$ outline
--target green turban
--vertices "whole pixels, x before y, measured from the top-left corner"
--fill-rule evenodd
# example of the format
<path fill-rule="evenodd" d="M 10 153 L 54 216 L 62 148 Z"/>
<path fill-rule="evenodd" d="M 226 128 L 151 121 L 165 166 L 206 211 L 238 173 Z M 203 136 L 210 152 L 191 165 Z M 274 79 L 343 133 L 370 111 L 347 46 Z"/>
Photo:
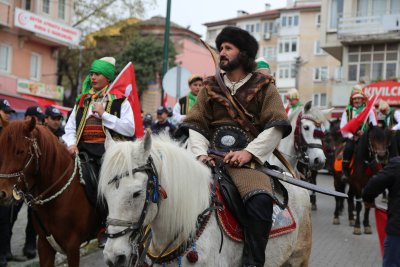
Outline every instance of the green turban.
<path fill-rule="evenodd" d="M 262 57 L 258 58 L 256 61 L 257 65 L 257 69 L 269 69 L 270 71 L 270 67 L 266 60 Z"/>
<path fill-rule="evenodd" d="M 115 77 L 115 59 L 111 57 L 106 57 L 93 61 L 89 71 L 89 76 L 88 74 L 83 82 L 81 95 L 80 94 L 77 98 L 77 102 L 80 98 L 82 94 L 86 94 L 91 90 L 92 86 L 90 79 L 90 74 L 92 73 L 99 73 L 105 76 L 108 80 L 113 81 Z"/>

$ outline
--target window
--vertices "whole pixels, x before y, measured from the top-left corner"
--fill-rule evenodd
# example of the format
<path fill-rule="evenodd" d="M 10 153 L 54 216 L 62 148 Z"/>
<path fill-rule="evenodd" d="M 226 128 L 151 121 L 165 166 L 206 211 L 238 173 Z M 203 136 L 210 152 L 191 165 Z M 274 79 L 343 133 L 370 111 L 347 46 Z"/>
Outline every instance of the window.
<path fill-rule="evenodd" d="M 282 63 L 284 64 L 279 64 L 278 69 L 278 77 L 284 79 L 295 78 L 296 74 L 295 69 L 295 64 L 289 63 Z"/>
<path fill-rule="evenodd" d="M 328 80 L 328 67 L 324 66 L 322 67 L 318 67 L 314 68 L 313 79 L 315 81 L 324 81 Z"/>
<path fill-rule="evenodd" d="M 42 3 L 42 12 L 48 14 L 50 13 L 50 0 L 43 0 Z"/>
<path fill-rule="evenodd" d="M 35 53 L 32 53 L 31 56 L 30 74 L 30 79 L 37 81 L 41 80 L 40 79 L 41 59 L 40 55 Z"/>
<path fill-rule="evenodd" d="M 26 10 L 29 10 L 27 11 L 31 10 L 31 0 L 25 0 L 22 7 Z"/>
<path fill-rule="evenodd" d="M 65 19 L 65 0 L 59 0 L 58 3 L 58 17 L 61 19 Z"/>
<path fill-rule="evenodd" d="M 335 80 L 338 81 L 342 81 L 343 78 L 342 75 L 343 77 L 342 72 L 342 66 L 337 66 L 335 69 Z"/>
<path fill-rule="evenodd" d="M 299 22 L 299 16 L 297 15 L 283 15 L 281 19 L 282 23 L 282 27 L 294 27 L 298 26 Z"/>
<path fill-rule="evenodd" d="M 3 72 L 10 73 L 11 69 L 11 46 L 4 44 L 0 44 L 0 72 Z"/>
<path fill-rule="evenodd" d="M 275 60 L 276 58 L 276 47 L 274 46 L 266 46 L 268 47 L 264 47 L 262 51 L 262 55 L 267 61 L 270 60 Z"/>
<path fill-rule="evenodd" d="M 265 22 L 264 25 L 264 33 L 275 33 L 276 31 L 276 29 L 274 29 L 274 22 L 270 21 L 272 22 Z"/>
<path fill-rule="evenodd" d="M 321 14 L 320 13 L 316 15 L 315 21 L 316 27 L 320 27 L 321 21 Z"/>
<path fill-rule="evenodd" d="M 291 38 L 289 39 L 284 39 L 279 41 L 279 53 L 292 53 L 297 52 L 297 38 Z"/>
<path fill-rule="evenodd" d="M 318 40 L 314 42 L 314 54 L 317 55 L 325 55 L 325 53 L 320 46 L 320 41 Z"/>
<path fill-rule="evenodd" d="M 340 19 L 343 13 L 343 0 L 332 0 L 331 2 L 330 15 L 330 19 L 329 28 L 332 30 L 336 30 L 338 25 L 339 17 Z"/>
<path fill-rule="evenodd" d="M 327 105 L 327 97 L 326 93 L 316 93 L 314 94 L 313 95 L 313 106 L 326 107 Z"/>
<path fill-rule="evenodd" d="M 399 45 L 395 43 L 390 44 L 378 44 L 370 45 L 350 46 L 348 56 L 349 67 L 348 70 L 348 80 L 351 81 L 368 80 L 373 81 L 389 79 L 399 75 Z"/>

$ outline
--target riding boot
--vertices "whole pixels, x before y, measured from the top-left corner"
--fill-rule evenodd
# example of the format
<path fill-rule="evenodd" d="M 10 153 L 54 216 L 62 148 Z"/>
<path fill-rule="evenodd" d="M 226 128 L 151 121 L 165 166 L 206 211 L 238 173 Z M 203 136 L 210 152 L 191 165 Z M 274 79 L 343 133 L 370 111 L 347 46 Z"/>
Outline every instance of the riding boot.
<path fill-rule="evenodd" d="M 242 260 L 243 258 L 243 267 L 260 267 L 264 266 L 265 258 L 265 252 L 269 237 L 269 235 L 272 225 L 272 221 L 251 221 L 246 228 L 243 229 L 244 237 L 244 246 Z"/>

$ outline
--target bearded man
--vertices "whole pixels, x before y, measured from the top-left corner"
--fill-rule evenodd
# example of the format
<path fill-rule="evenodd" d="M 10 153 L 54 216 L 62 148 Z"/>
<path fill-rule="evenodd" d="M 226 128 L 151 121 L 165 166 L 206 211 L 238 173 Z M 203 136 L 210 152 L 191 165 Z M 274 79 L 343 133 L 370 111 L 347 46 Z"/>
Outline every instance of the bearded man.
<path fill-rule="evenodd" d="M 248 167 L 250 165 L 259 165 L 264 163 L 268 157 L 278 145 L 281 139 L 291 133 L 291 127 L 284 109 L 279 93 L 271 81 L 272 78 L 256 72 L 255 58 L 258 50 L 258 43 L 248 32 L 236 27 L 228 26 L 223 29 L 216 39 L 216 46 L 219 52 L 220 60 L 220 68 L 226 73 L 217 73 L 221 78 L 226 88 L 220 86 L 217 81 L 217 76 L 208 77 L 204 82 L 204 88 L 200 90 L 196 102 L 181 125 L 189 129 L 188 149 L 201 161 L 215 166 L 216 160 L 207 153 L 209 148 L 226 153 L 223 159 L 227 172 L 232 179 L 240 194 L 245 207 L 248 224 L 242 225 L 244 234 L 243 266 L 264 266 L 265 258 L 265 252 L 272 223 L 273 201 L 283 208 L 287 203 L 287 194 L 279 195 L 277 188 L 286 192 L 282 185 L 277 181 L 262 173 Z M 245 109 L 251 123 L 260 133 L 256 134 L 240 122 L 238 110 L 234 108 L 225 91 L 228 90 L 233 99 Z"/>

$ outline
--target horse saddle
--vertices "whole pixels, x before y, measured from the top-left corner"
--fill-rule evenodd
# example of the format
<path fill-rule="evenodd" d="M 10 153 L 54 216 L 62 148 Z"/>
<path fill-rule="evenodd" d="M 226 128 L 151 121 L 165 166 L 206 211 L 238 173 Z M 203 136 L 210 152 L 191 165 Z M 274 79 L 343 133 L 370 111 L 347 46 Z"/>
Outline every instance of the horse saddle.
<path fill-rule="evenodd" d="M 95 207 L 97 206 L 97 192 L 98 184 L 99 168 L 100 164 L 93 159 L 89 157 L 89 155 L 85 152 L 79 152 L 79 156 L 81 161 L 81 167 L 82 171 L 83 179 L 85 183 L 85 189 L 87 197 L 90 203 Z"/>
<path fill-rule="evenodd" d="M 228 174 L 224 171 L 223 167 L 216 166 L 214 169 L 214 179 L 219 182 L 216 187 L 216 197 L 223 207 L 222 209 L 217 210 L 217 217 L 220 225 L 228 237 L 236 241 L 243 241 L 243 232 L 242 227 L 248 225 L 248 217 L 245 210 L 244 204 L 239 192 Z M 288 206 L 283 210 L 276 204 L 274 202 L 273 209 L 273 225 L 270 233 L 270 237 L 273 237 L 294 231 L 296 227 L 296 223 L 292 214 Z"/>

